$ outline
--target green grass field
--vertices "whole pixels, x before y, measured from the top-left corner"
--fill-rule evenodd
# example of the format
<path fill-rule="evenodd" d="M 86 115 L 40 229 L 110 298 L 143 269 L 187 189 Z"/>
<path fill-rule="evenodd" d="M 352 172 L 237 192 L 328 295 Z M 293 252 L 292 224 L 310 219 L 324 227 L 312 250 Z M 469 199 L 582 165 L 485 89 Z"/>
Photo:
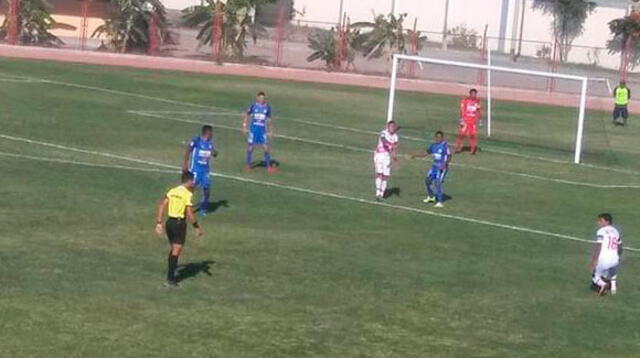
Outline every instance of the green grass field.
<path fill-rule="evenodd" d="M 640 169 L 639 126 L 633 120 L 626 129 L 611 126 L 606 113 L 589 112 L 585 145 L 587 163 L 616 169 L 570 165 L 576 110 L 497 102 L 494 139 L 482 141 L 483 151 L 476 157 L 456 155 L 445 188 L 451 198 L 440 212 L 421 203 L 426 162 L 402 160 L 390 184 L 398 192 L 381 205 L 373 201 L 370 152 L 384 121 L 386 92 L 381 90 L 187 74 L 2 59 L 0 63 L 0 189 L 3 199 L 0 205 L 0 357 L 624 357 L 637 357 L 640 350 L 639 305 L 640 252 L 627 252 L 620 275 L 618 296 L 598 297 L 588 289 L 591 244 L 573 239 L 592 239 L 597 213 L 612 212 L 628 246 L 640 249 L 640 223 L 637 218 Z M 190 235 L 182 262 L 187 276 L 180 290 L 163 289 L 167 243 L 153 234 L 155 205 L 167 189 L 176 184 L 184 145 L 203 123 L 212 123 L 220 155 L 215 164 L 213 199 L 217 212 L 199 219 L 207 234 L 200 240 Z M 420 151 L 435 128 L 453 132 L 458 98 L 404 92 L 398 97 L 397 118 L 404 128 L 401 153 Z M 259 89 L 267 92 L 275 110 L 277 135 L 273 153 L 282 170 L 274 176 L 262 170 L 243 173 L 244 139 L 240 132 L 240 114 Z"/>

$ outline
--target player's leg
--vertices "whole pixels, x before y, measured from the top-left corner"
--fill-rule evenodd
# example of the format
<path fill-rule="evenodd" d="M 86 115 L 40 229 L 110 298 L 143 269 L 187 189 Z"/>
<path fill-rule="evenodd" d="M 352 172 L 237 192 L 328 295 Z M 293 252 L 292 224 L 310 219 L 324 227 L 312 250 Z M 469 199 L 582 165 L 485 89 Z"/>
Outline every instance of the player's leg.
<path fill-rule="evenodd" d="M 273 165 L 272 158 L 271 160 L 270 146 L 268 142 L 267 134 L 265 132 L 264 136 L 263 151 L 264 161 L 267 169 L 269 173 L 272 173 L 276 171 L 276 169 Z"/>
<path fill-rule="evenodd" d="M 614 295 L 617 293 L 617 275 L 618 265 L 615 266 L 611 268 L 610 268 L 608 273 L 610 289 L 611 294 Z"/>
<path fill-rule="evenodd" d="M 477 146 L 478 142 L 477 135 L 477 128 L 475 124 L 471 125 L 472 124 L 468 125 L 469 129 L 470 144 L 471 148 L 470 150 L 470 154 L 475 155 L 477 151 Z"/>
<path fill-rule="evenodd" d="M 380 200 L 383 195 L 381 192 L 382 183 L 382 179 L 384 168 L 384 166 L 381 155 L 375 152 L 374 157 L 374 167 L 375 189 L 375 196 L 377 200 Z"/>
<path fill-rule="evenodd" d="M 436 198 L 437 200 L 436 207 L 443 207 L 444 198 L 443 187 L 444 180 L 446 176 L 446 170 L 441 170 L 438 172 L 438 176 L 435 181 L 436 189 Z"/>
<path fill-rule="evenodd" d="M 619 121 L 618 120 L 621 115 L 621 107 L 617 106 L 614 107 L 613 116 L 613 122 L 615 125 L 619 125 Z"/>
<path fill-rule="evenodd" d="M 455 152 L 459 154 L 462 150 L 464 142 L 464 138 L 466 135 L 466 127 L 465 123 L 461 123 L 458 132 L 455 145 Z"/>
<path fill-rule="evenodd" d="M 598 262 L 595 270 L 594 277 L 594 282 L 598 287 L 598 295 L 604 295 L 609 287 L 609 283 L 607 277 L 610 267 L 606 263 Z"/>
<path fill-rule="evenodd" d="M 169 219 L 166 224 L 166 231 L 170 246 L 170 249 L 167 262 L 167 280 L 165 285 L 169 287 L 176 287 L 177 285 L 176 271 L 178 266 L 178 260 L 182 250 L 186 237 L 186 223 L 185 219 L 179 220 L 173 219 Z"/>
<path fill-rule="evenodd" d="M 423 202 L 428 203 L 433 202 L 436 200 L 435 195 L 433 188 L 435 176 L 434 169 L 432 168 L 427 174 L 425 180 L 425 186 L 427 194 L 427 198 L 423 200 Z"/>
<path fill-rule="evenodd" d="M 210 195 L 211 182 L 210 177 L 210 173 L 202 173 L 200 182 L 199 184 L 202 188 L 203 194 L 199 209 L 199 213 L 206 215 L 209 209 Z"/>
<path fill-rule="evenodd" d="M 623 119 L 622 125 L 625 126 L 627 122 L 629 114 L 628 111 L 628 107 L 624 106 L 621 111 L 621 115 Z"/>
<path fill-rule="evenodd" d="M 253 141 L 253 137 L 251 133 L 249 133 L 248 145 L 247 146 L 245 161 L 246 167 L 244 167 L 248 170 L 251 170 L 252 166 L 252 157 L 254 148 Z"/>

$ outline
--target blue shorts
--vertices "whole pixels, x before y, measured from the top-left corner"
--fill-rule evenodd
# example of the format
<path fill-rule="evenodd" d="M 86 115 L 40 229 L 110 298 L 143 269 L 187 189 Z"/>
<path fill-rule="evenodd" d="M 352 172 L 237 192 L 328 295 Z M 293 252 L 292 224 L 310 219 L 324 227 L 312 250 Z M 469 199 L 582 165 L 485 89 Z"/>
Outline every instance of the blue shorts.
<path fill-rule="evenodd" d="M 197 170 L 193 171 L 196 187 L 201 187 L 206 189 L 211 187 L 211 183 L 209 170 Z"/>
<path fill-rule="evenodd" d="M 248 137 L 248 144 L 253 145 L 264 145 L 268 144 L 268 139 L 266 131 L 263 129 L 254 129 L 249 132 Z"/>
<path fill-rule="evenodd" d="M 448 170 L 446 169 L 443 170 L 438 167 L 434 166 L 428 171 L 427 175 L 427 179 L 430 181 L 439 181 L 442 183 L 444 183 Z"/>

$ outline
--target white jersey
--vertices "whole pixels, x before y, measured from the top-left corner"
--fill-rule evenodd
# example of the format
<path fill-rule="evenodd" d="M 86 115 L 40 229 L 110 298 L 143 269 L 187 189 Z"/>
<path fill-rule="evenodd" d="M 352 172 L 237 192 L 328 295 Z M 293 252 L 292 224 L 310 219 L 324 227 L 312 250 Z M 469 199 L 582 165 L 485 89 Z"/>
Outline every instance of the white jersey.
<path fill-rule="evenodd" d="M 379 136 L 377 145 L 374 153 L 390 153 L 398 144 L 398 138 L 397 134 L 392 134 L 386 129 L 381 131 Z"/>
<path fill-rule="evenodd" d="M 598 263 L 601 264 L 607 263 L 616 264 L 619 260 L 618 248 L 621 243 L 620 234 L 616 228 L 610 225 L 598 229 L 597 234 L 596 241 L 601 244 L 600 255 L 599 253 Z"/>

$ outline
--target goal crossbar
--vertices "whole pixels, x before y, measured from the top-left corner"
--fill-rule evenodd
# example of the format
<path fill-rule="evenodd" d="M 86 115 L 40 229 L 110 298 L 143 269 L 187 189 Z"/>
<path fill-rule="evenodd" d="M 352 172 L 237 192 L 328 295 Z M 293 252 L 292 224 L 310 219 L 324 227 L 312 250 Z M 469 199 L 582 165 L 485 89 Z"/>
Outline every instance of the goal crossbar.
<path fill-rule="evenodd" d="M 439 59 L 399 54 L 395 54 L 393 58 L 388 109 L 387 122 L 393 120 L 394 116 L 395 95 L 396 91 L 398 70 L 398 65 L 401 60 L 440 65 L 469 68 L 472 69 L 483 70 L 487 72 L 487 110 L 488 136 L 491 136 L 491 110 L 492 102 L 491 91 L 492 93 L 491 76 L 491 72 L 500 72 L 568 80 L 581 82 L 581 87 L 577 131 L 574 155 L 574 163 L 578 164 L 581 160 L 582 147 L 588 83 L 588 77 L 539 71 L 496 66 L 491 66 L 491 52 L 488 48 L 488 60 L 489 64 L 485 65 L 482 64 L 443 60 Z"/>

